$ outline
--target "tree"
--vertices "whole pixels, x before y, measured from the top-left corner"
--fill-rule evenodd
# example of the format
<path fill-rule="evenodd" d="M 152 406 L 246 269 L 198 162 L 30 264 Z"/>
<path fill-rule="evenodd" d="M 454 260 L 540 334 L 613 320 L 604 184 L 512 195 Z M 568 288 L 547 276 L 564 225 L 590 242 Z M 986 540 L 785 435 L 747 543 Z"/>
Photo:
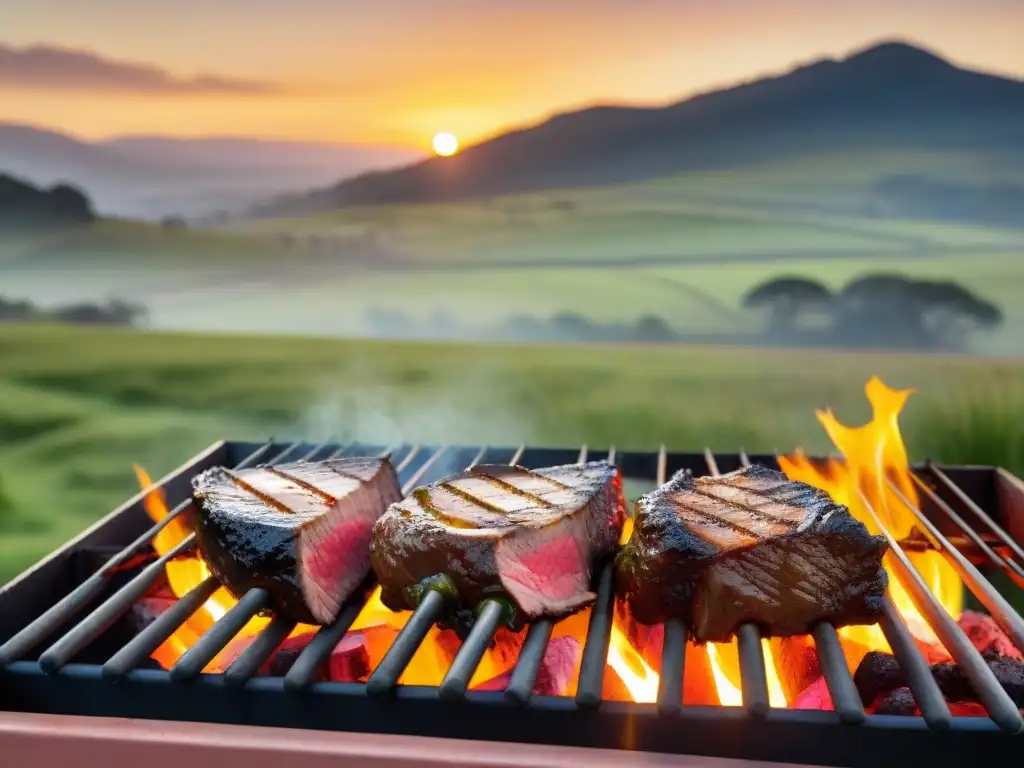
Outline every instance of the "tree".
<path fill-rule="evenodd" d="M 639 318 L 636 323 L 634 330 L 634 336 L 638 341 L 660 342 L 674 341 L 675 335 L 671 328 L 663 318 L 653 315 L 646 315 Z"/>
<path fill-rule="evenodd" d="M 50 189 L 46 194 L 49 199 L 49 207 L 53 217 L 59 222 L 71 224 L 83 224 L 92 223 L 96 217 L 89 199 L 82 191 L 75 187 L 65 184 L 60 184 Z"/>
<path fill-rule="evenodd" d="M 828 310 L 833 300 L 833 294 L 824 284 L 811 279 L 794 276 L 785 276 L 769 280 L 755 287 L 745 295 L 742 302 L 744 307 L 754 309 L 765 309 L 769 312 L 768 333 L 788 336 L 793 334 L 801 317 L 813 311 Z"/>
<path fill-rule="evenodd" d="M 51 228 L 92 223 L 95 218 L 91 203 L 84 193 L 71 185 L 61 184 L 46 191 L 14 177 L 0 174 L 0 225 L 16 229 Z"/>
<path fill-rule="evenodd" d="M 974 294 L 966 288 L 952 281 L 917 280 L 897 273 L 876 273 L 853 280 L 840 291 L 833 319 L 833 334 L 837 341 L 861 345 L 922 347 L 958 349 L 966 346 L 973 330 L 995 328 L 1003 321 L 1002 313 L 998 307 Z"/>

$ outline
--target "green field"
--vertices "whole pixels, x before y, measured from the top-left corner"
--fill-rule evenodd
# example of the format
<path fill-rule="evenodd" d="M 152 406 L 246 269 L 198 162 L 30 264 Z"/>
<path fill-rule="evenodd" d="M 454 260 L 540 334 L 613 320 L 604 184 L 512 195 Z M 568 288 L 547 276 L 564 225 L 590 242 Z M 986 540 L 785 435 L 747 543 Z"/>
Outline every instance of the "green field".
<path fill-rule="evenodd" d="M 597 322 L 632 321 L 642 315 L 657 314 L 680 333 L 755 329 L 762 318 L 739 310 L 741 296 L 760 281 L 785 273 L 817 277 L 836 289 L 849 279 L 871 271 L 901 271 L 917 277 L 957 280 L 1002 307 L 1007 318 L 1002 329 L 978 339 L 978 351 L 1024 355 L 1024 309 L 1018 300 L 1024 287 L 1024 230 L 863 215 L 874 182 L 888 173 L 922 173 L 967 183 L 1023 182 L 1024 172 L 996 156 L 972 154 L 876 153 L 817 156 L 737 169 L 700 172 L 636 184 L 520 195 L 457 204 L 352 208 L 303 218 L 250 221 L 213 231 L 170 232 L 126 222 L 104 222 L 92 231 L 0 244 L 0 275 L 6 295 L 30 295 L 48 303 L 119 295 L 148 305 L 155 328 L 179 330 L 258 331 L 360 336 L 373 331 L 367 320 L 369 310 L 399 310 L 415 319 L 445 312 L 472 335 L 514 314 L 527 313 L 544 318 L 569 310 Z"/>
<path fill-rule="evenodd" d="M 652 450 L 663 442 L 673 448 L 759 451 L 830 448 L 813 412 L 816 407 L 833 407 L 844 422 L 857 423 L 868 415 L 862 387 L 872 373 L 894 386 L 918 386 L 903 422 L 911 455 L 955 462 L 1001 463 L 1024 473 L 1024 360 L 941 356 L 768 351 L 671 346 L 487 346 L 340 341 L 278 336 L 199 336 L 27 326 L 0 326 L 0 583 L 136 491 L 131 464 L 136 461 L 158 476 L 218 439 L 281 437 L 360 439 L 382 443 L 409 440 L 477 443 L 618 446 L 620 450 Z"/>

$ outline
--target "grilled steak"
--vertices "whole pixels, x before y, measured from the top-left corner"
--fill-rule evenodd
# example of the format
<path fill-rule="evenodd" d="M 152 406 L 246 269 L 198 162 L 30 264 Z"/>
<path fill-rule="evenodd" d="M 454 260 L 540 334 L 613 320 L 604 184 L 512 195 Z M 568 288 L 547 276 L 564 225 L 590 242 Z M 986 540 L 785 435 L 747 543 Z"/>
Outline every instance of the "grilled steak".
<path fill-rule="evenodd" d="M 594 599 L 590 584 L 594 562 L 615 549 L 625 514 L 619 472 L 605 461 L 532 470 L 506 465 L 480 465 L 414 491 L 411 496 L 391 506 L 374 526 L 371 547 L 371 563 L 382 587 L 382 601 L 393 610 L 414 608 L 423 585 L 439 577 L 450 579 L 461 607 L 472 609 L 485 597 L 507 596 L 517 609 L 517 619 L 566 616 Z"/>
<path fill-rule="evenodd" d="M 838 626 L 877 622 L 887 581 L 881 562 L 887 547 L 884 537 L 870 535 L 864 525 L 822 491 L 804 483 L 791 481 L 783 474 L 757 465 L 718 477 L 693 478 L 689 472 L 678 472 L 665 486 L 639 499 L 633 535 L 617 558 L 617 586 L 637 620 L 650 625 L 671 618 L 685 619 L 696 642 L 728 640 L 741 623 L 754 622 L 768 635 L 785 636 L 807 633 L 817 622 L 827 620 Z"/>
<path fill-rule="evenodd" d="M 337 459 L 252 468 L 235 472 L 222 468 L 209 469 L 192 480 L 198 510 L 196 532 L 200 551 L 214 576 L 237 598 L 255 586 L 269 590 L 276 611 L 298 622 L 326 624 L 334 619 L 343 603 L 369 573 L 369 543 L 372 526 L 389 505 L 401 498 L 397 474 L 387 457 Z"/>

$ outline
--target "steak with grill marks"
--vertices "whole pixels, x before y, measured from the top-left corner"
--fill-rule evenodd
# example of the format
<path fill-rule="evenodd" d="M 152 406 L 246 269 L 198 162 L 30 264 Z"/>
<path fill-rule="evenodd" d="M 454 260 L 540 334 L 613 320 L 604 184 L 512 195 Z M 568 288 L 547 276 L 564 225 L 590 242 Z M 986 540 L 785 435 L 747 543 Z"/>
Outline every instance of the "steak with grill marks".
<path fill-rule="evenodd" d="M 201 554 L 213 574 L 237 598 L 255 586 L 269 590 L 275 611 L 298 622 L 326 624 L 335 618 L 343 603 L 369 574 L 369 542 L 373 524 L 390 505 L 402 497 L 396 473 L 388 457 L 337 459 L 250 468 L 237 471 L 214 467 L 193 479 L 193 494 L 198 506 L 196 533 Z"/>
<path fill-rule="evenodd" d="M 696 642 L 727 641 L 742 623 L 755 622 L 767 635 L 784 636 L 806 634 L 817 622 L 828 621 L 838 626 L 877 622 L 887 581 L 881 562 L 887 547 L 884 537 L 870 535 L 866 527 L 821 490 L 804 483 L 791 481 L 783 473 L 755 465 L 723 476 L 694 478 L 689 472 L 678 472 L 666 485 L 638 500 L 633 535 L 617 557 L 616 584 L 638 622 L 653 624 L 672 618 L 685 619 Z"/>
<path fill-rule="evenodd" d="M 371 564 L 382 586 L 382 601 L 395 611 L 416 607 L 418 590 L 440 576 L 450 580 L 462 608 L 474 608 L 484 597 L 507 597 L 517 609 L 517 620 L 565 616 L 595 599 L 589 587 L 595 562 L 615 549 L 626 514 L 618 471 L 605 461 L 532 470 L 509 465 L 481 465 L 415 490 L 409 497 L 391 506 L 374 526 L 371 547 Z"/>

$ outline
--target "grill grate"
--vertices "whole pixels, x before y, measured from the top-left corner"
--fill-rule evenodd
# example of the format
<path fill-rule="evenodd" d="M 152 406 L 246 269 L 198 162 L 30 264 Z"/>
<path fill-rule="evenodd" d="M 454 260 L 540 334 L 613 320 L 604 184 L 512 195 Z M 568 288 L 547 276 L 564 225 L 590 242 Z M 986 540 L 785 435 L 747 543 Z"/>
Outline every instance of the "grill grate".
<path fill-rule="evenodd" d="M 969 639 L 932 594 L 897 540 L 887 532 L 894 566 L 918 607 L 964 673 L 990 718 L 953 717 L 907 626 L 887 596 L 880 624 L 922 712 L 921 718 L 866 715 L 833 626 L 821 624 L 812 633 L 835 713 L 770 708 L 761 634 L 755 625 L 743 625 L 738 634 L 743 708 L 690 707 L 682 704 L 687 627 L 677 619 L 666 623 L 656 706 L 601 701 L 612 623 L 614 598 L 612 564 L 601 566 L 574 699 L 530 695 L 554 625 L 545 619 L 531 625 L 504 693 L 470 692 L 467 686 L 503 619 L 501 604 L 487 601 L 438 689 L 398 686 L 398 680 L 442 611 L 441 595 L 428 591 L 365 684 L 314 682 L 315 674 L 355 620 L 367 596 L 370 583 L 352 598 L 333 623 L 320 629 L 283 679 L 255 676 L 295 624 L 275 616 L 221 676 L 201 672 L 249 620 L 266 609 L 270 598 L 262 588 L 249 591 L 166 672 L 138 668 L 220 585 L 208 578 L 113 653 L 103 665 L 74 663 L 158 581 L 168 560 L 194 546 L 194 535 L 149 565 L 111 595 L 108 586 L 115 571 L 148 545 L 160 530 L 191 507 L 188 497 L 64 597 L 7 638 L 0 647 L 0 671 L 33 701 L 59 682 L 76 691 L 93 681 L 107 689 L 133 692 L 117 706 L 148 710 L 138 696 L 169 698 L 165 691 L 245 690 L 251 712 L 265 696 L 304 692 L 331 693 L 362 700 L 365 711 L 354 719 L 362 730 L 394 729 L 395 723 L 366 723 L 366 717 L 400 704 L 434 702 L 435 708 L 510 705 L 534 731 L 497 735 L 479 729 L 453 734 L 444 726 L 435 735 L 543 741 L 553 725 L 536 723 L 536 711 L 556 713 L 566 728 L 597 708 L 599 716 L 653 715 L 662 736 L 648 738 L 663 751 L 829 762 L 836 765 L 853 764 L 862 745 L 840 739 L 798 758 L 762 742 L 751 754 L 754 738 L 732 736 L 725 746 L 708 723 L 730 723 L 741 716 L 749 734 L 761 733 L 757 724 L 808 727 L 860 725 L 904 734 L 914 744 L 922 733 L 977 734 L 1018 733 L 1024 726 L 1020 713 Z M 1024 585 L 1021 546 L 949 475 L 972 471 L 944 469 L 929 462 L 915 472 L 915 482 L 945 524 L 938 524 L 903 498 L 934 546 L 946 555 L 965 583 L 1019 649 L 1024 650 L 1024 621 L 974 564 L 951 543 L 950 538 L 971 542 L 986 564 Z M 292 460 L 389 453 L 395 457 L 403 493 L 458 468 L 498 459 L 531 467 L 588 460 L 588 446 L 579 450 L 406 446 L 381 450 L 372 446 L 281 444 L 271 441 L 263 445 L 219 444 L 161 483 L 187 495 L 187 481 L 198 471 L 244 451 L 235 468 Z M 686 467 L 704 475 L 751 464 L 743 450 L 732 456 L 669 454 L 663 446 L 656 454 L 617 454 L 613 446 L 605 456 L 627 475 L 663 484 L 670 471 Z M 671 724 L 695 719 L 703 732 L 688 743 L 671 743 L 680 730 Z M 141 495 L 105 522 L 139 518 Z M 32 573 L 0 592 L 0 617 L 17 587 L 32 583 Z M 62 634 L 58 631 L 105 596 L 98 606 Z M 618 747 L 605 736 L 585 745 Z M 575 743 L 564 733 L 551 733 L 557 743 Z M 194 712 L 177 713 L 178 720 L 206 711 L 200 705 Z M 337 722 L 326 726 L 350 730 L 354 722 Z M 298 724 L 317 727 L 320 715 Z M 855 734 L 861 729 L 843 727 L 835 733 Z M 754 460 L 775 467 L 774 456 Z M 782 731 L 768 731 L 769 740 L 781 738 Z M 977 520 L 985 533 L 973 528 L 967 518 Z M 154 708 L 164 713 L 171 704 L 164 702 Z M 595 737 L 593 724 L 582 730 Z M 270 724 L 289 724 L 276 716 Z M 36 662 L 29 657 L 42 647 Z"/>

